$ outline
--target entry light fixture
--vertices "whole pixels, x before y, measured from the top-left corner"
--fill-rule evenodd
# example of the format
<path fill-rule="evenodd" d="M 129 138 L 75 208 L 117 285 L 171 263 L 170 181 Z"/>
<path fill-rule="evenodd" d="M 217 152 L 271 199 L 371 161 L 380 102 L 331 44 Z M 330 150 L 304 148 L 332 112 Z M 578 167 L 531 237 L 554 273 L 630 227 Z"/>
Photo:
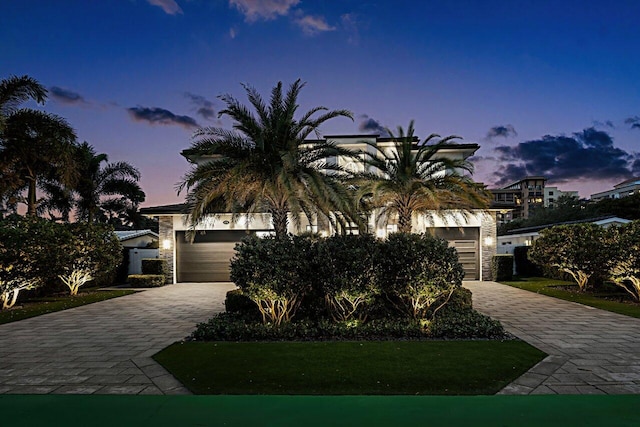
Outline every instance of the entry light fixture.
<path fill-rule="evenodd" d="M 484 242 L 485 246 L 492 246 L 494 244 L 494 240 L 493 237 L 489 236 L 487 236 L 486 238 L 485 236 Z"/>
<path fill-rule="evenodd" d="M 165 250 L 167 250 L 171 249 L 172 245 L 172 243 L 171 239 L 164 239 L 162 243 L 162 248 Z"/>

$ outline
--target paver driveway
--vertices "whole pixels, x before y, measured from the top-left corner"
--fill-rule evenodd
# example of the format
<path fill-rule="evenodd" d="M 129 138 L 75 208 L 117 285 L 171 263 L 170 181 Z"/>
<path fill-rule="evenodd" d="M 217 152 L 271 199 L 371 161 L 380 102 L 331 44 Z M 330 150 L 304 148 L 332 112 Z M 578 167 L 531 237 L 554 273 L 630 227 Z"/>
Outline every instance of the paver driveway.
<path fill-rule="evenodd" d="M 502 390 L 500 394 L 640 394 L 640 320 L 578 304 L 545 296 L 492 282 L 469 282 L 464 285 L 473 292 L 474 307 L 479 311 L 500 320 L 508 331 L 549 354 L 547 358 Z"/>
<path fill-rule="evenodd" d="M 33 394 L 37 393 L 110 394 L 181 394 L 189 392 L 159 365 L 152 360 L 151 356 L 173 342 L 182 339 L 192 332 L 196 323 L 206 320 L 218 311 L 222 311 L 225 294 L 235 285 L 218 283 L 214 284 L 181 284 L 152 289 L 131 295 L 12 323 L 0 325 L 0 393 L 16 393 Z"/>

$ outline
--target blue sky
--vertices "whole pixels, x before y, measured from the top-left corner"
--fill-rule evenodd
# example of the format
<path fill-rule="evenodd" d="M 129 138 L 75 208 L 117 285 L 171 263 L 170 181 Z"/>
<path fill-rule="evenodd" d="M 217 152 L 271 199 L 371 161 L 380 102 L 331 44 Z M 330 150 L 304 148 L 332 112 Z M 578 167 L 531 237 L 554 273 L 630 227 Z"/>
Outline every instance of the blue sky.
<path fill-rule="evenodd" d="M 352 110 L 356 120 L 338 119 L 323 127 L 324 134 L 374 133 L 385 127 L 405 126 L 414 118 L 418 136 L 455 134 L 482 146 L 474 160 L 477 180 L 492 186 L 527 175 L 547 175 L 551 184 L 589 196 L 640 172 L 640 58 L 638 54 L 640 3 L 636 1 L 379 1 L 229 0 L 130 0 L 86 1 L 7 0 L 0 3 L 0 77 L 29 74 L 51 90 L 45 110 L 65 117 L 76 130 L 81 141 L 86 140 L 114 161 L 125 160 L 140 168 L 148 206 L 182 201 L 173 188 L 190 166 L 178 153 L 189 145 L 195 126 L 231 126 L 216 114 L 223 107 L 217 96 L 228 92 L 245 102 L 241 82 L 254 86 L 266 96 L 278 80 L 288 84 L 299 78 L 308 82 L 300 97 L 302 111 L 318 105 Z"/>

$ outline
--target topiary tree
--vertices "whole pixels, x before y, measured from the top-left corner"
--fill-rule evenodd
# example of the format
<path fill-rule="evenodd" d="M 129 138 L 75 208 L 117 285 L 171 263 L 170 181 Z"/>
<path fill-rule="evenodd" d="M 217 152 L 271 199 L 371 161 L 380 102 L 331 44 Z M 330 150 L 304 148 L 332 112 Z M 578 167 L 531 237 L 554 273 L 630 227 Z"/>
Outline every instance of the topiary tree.
<path fill-rule="evenodd" d="M 449 248 L 446 241 L 425 234 L 393 233 L 381 246 L 377 263 L 379 267 L 378 276 L 382 290 L 388 300 L 402 313 L 414 319 L 433 319 L 438 310 L 446 305 L 454 291 L 461 286 L 464 272 L 454 248 Z"/>
<path fill-rule="evenodd" d="M 69 289 L 71 295 L 77 295 L 78 289 L 85 284 L 95 278 L 98 273 L 105 274 L 116 270 L 122 259 L 122 247 L 111 226 L 100 224 L 76 223 L 67 226 L 67 236 L 65 246 L 60 250 L 59 271 L 63 271 L 58 276 Z"/>
<path fill-rule="evenodd" d="M 317 258 L 321 264 L 318 270 L 322 272 L 321 285 L 330 314 L 335 321 L 345 321 L 357 318 L 364 321 L 367 313 L 362 309 L 372 302 L 380 290 L 376 276 L 379 242 L 374 236 L 367 234 L 362 235 L 336 235 L 323 240 L 318 245 L 318 254 Z"/>
<path fill-rule="evenodd" d="M 557 226 L 542 230 L 539 237 L 534 243 L 529 253 L 530 259 L 541 266 L 550 266 L 570 274 L 578 285 L 581 291 L 585 290 L 590 278 L 595 275 L 603 275 L 609 270 L 610 260 L 610 246 L 605 229 L 597 225 L 589 223 Z"/>
<path fill-rule="evenodd" d="M 247 296 L 256 304 L 262 316 L 263 323 L 270 323 L 274 325 L 279 325 L 284 322 L 289 322 L 295 315 L 305 294 L 311 289 L 311 275 L 318 275 L 311 266 L 309 261 L 315 258 L 313 242 L 307 238 L 296 236 L 284 238 L 267 237 L 261 239 L 255 236 L 251 236 L 244 239 L 240 244 L 236 245 L 236 253 L 231 262 L 230 277 L 243 292 Z"/>
<path fill-rule="evenodd" d="M 640 219 L 619 227 L 612 227 L 608 230 L 615 245 L 612 245 L 612 263 L 610 271 L 610 277 L 612 281 L 633 296 L 636 300 L 640 300 Z"/>

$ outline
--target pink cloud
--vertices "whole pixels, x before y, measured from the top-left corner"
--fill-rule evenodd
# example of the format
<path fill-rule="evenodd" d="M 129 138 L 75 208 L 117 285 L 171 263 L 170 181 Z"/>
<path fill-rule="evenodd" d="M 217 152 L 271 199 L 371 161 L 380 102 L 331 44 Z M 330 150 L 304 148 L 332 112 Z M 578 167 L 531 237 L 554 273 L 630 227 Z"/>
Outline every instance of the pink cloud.
<path fill-rule="evenodd" d="M 271 20 L 276 18 L 279 16 L 284 16 L 288 14 L 291 8 L 300 3 L 300 0 L 229 0 L 229 4 L 236 7 L 245 17 L 246 21 L 250 22 L 254 22 L 261 19 L 264 20 Z"/>
<path fill-rule="evenodd" d="M 160 7 L 167 14 L 171 15 L 182 14 L 183 12 L 182 10 L 175 0 L 147 0 L 148 3 L 154 6 Z"/>

